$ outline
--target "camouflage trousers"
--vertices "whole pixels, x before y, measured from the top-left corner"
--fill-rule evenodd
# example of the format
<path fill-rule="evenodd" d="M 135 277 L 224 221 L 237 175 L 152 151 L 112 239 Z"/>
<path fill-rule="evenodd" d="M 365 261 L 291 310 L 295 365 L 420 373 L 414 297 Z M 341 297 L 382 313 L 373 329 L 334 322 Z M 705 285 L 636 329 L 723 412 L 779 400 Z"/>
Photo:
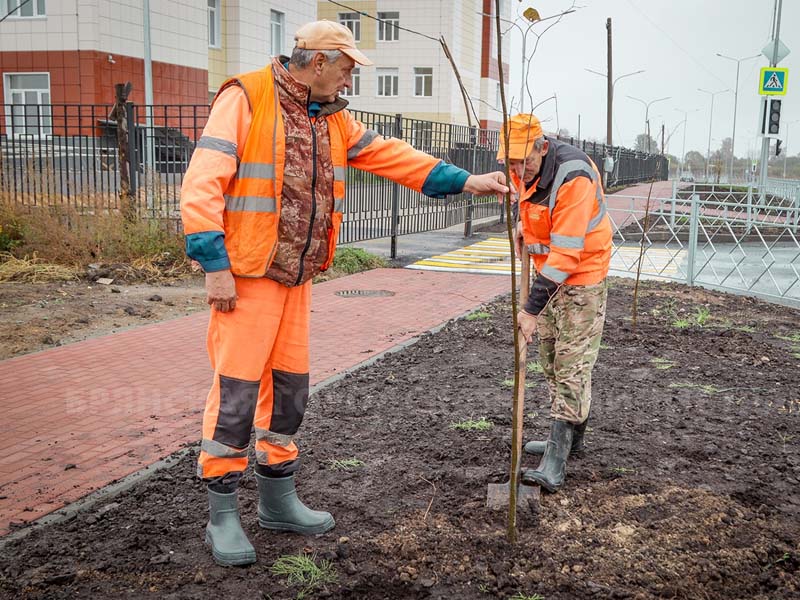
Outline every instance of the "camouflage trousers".
<path fill-rule="evenodd" d="M 582 423 L 588 416 L 591 402 L 591 374 L 598 355 L 605 318 L 608 284 L 604 281 L 597 284 L 582 286 L 562 285 L 539 316 L 537 322 L 539 341 L 540 362 L 548 385 L 551 404 L 551 416 L 556 419 L 576 424 Z"/>

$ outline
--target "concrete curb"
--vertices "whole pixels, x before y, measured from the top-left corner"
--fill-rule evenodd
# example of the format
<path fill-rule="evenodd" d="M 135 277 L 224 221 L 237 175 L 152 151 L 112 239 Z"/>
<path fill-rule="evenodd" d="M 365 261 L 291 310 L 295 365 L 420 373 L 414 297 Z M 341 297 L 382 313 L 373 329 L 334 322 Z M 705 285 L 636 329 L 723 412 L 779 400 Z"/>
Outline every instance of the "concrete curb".
<path fill-rule="evenodd" d="M 78 514 L 89 509 L 100 501 L 111 498 L 133 487 L 140 482 L 147 479 L 159 471 L 173 465 L 191 451 L 187 446 L 139 470 L 88 494 L 84 497 L 38 519 L 17 530 L 11 532 L 0 539 L 0 549 L 4 548 L 7 543 L 26 537 L 30 533 L 47 525 L 63 522 L 72 518 Z"/>
<path fill-rule="evenodd" d="M 0 549 L 4 548 L 9 542 L 25 538 L 29 534 L 48 525 L 64 522 L 89 509 L 101 501 L 112 498 L 121 493 L 128 490 L 162 470 L 173 465 L 191 451 L 190 446 L 179 450 L 139 470 L 88 494 L 84 497 L 38 519 L 0 538 Z M 310 394 L 312 395 L 343 379 L 349 374 L 375 363 L 388 355 L 398 352 L 416 343 L 425 335 L 435 333 L 444 328 L 449 322 L 461 319 L 474 312 L 474 308 L 453 317 L 418 335 L 402 342 L 310 387 Z M 507 293 L 503 292 L 479 304 L 484 304 L 495 301 Z"/>

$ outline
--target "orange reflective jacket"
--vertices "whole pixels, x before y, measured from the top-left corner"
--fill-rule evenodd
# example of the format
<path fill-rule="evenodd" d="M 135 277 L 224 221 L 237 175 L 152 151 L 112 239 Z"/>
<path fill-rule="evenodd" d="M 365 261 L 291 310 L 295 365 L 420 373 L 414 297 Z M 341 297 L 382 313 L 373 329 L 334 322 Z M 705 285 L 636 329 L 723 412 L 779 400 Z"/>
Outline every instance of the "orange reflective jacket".
<path fill-rule="evenodd" d="M 276 58 L 272 64 L 261 70 L 237 76 L 224 83 L 219 92 L 231 85 L 238 85 L 245 91 L 250 114 L 233 114 L 228 117 L 239 121 L 238 139 L 221 138 L 209 129 L 211 118 L 198 144 L 184 179 L 181 195 L 181 211 L 187 239 L 191 234 L 221 232 L 232 272 L 237 276 L 260 277 L 266 274 L 274 258 L 278 240 L 286 149 L 283 121 L 273 70 L 283 67 Z M 388 178 L 420 192 L 427 177 L 440 161 L 395 138 L 386 139 L 354 119 L 349 111 L 342 109 L 326 116 L 330 140 L 330 160 L 323 161 L 334 171 L 327 179 L 333 181 L 333 203 L 327 242 L 328 248 L 327 259 L 321 268 L 326 269 L 332 261 L 340 228 L 345 197 L 345 172 L 348 165 Z M 325 169 L 320 159 L 317 166 Z"/>
<path fill-rule="evenodd" d="M 543 160 L 538 179 L 528 188 L 514 175 L 512 179 L 520 192 L 520 221 L 523 227 L 524 242 L 533 258 L 537 273 L 557 284 L 590 285 L 602 281 L 608 273 L 611 253 L 612 228 L 608 217 L 599 172 L 589 157 L 573 146 L 548 138 L 549 149 Z"/>

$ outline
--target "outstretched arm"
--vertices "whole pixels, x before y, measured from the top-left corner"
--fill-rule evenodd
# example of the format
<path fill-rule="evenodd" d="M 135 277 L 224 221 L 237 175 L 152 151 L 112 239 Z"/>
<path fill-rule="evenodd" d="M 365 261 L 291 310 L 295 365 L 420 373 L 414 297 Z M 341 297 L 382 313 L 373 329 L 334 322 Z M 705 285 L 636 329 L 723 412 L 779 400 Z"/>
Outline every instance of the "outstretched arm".
<path fill-rule="evenodd" d="M 396 138 L 386 138 L 358 121 L 346 110 L 347 128 L 348 165 L 389 179 L 414 190 L 436 198 L 441 198 L 449 194 L 457 194 L 463 191 L 481 195 L 506 193 L 505 178 L 501 172 L 477 176 L 428 154 L 415 149 L 405 142 Z"/>

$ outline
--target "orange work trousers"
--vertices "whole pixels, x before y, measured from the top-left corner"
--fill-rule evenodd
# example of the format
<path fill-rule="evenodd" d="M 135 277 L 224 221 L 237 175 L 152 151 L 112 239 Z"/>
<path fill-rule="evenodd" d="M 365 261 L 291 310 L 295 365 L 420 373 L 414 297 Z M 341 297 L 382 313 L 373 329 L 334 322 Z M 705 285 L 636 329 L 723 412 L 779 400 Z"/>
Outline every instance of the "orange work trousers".
<path fill-rule="evenodd" d="M 236 278 L 237 301 L 234 311 L 222 313 L 212 308 L 206 345 L 215 377 L 205 405 L 198 475 L 205 479 L 223 476 L 231 472 L 240 472 L 246 470 L 251 432 L 254 427 L 256 436 L 256 461 L 274 476 L 289 475 L 299 468 L 298 450 L 293 438 L 303 419 L 309 395 L 309 332 L 311 281 L 296 287 L 287 287 L 268 278 Z"/>

